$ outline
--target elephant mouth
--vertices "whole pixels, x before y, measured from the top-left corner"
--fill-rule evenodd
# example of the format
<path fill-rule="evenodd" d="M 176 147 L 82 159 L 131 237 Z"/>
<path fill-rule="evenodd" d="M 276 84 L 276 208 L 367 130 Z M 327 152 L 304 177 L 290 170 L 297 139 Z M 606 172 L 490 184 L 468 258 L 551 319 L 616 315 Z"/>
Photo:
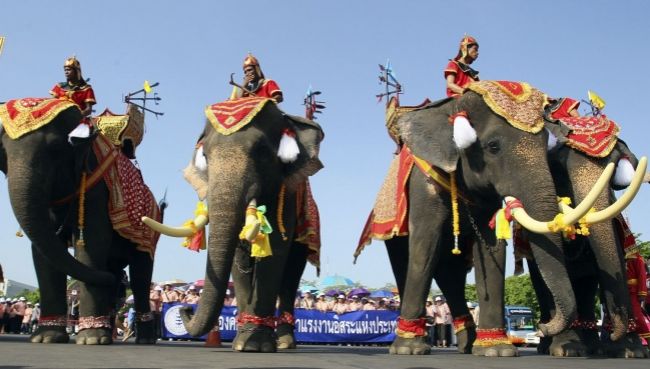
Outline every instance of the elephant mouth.
<path fill-rule="evenodd" d="M 567 209 L 563 203 L 559 204 L 560 211 L 556 217 L 550 221 L 542 221 L 535 219 L 528 214 L 522 204 L 515 197 L 509 196 L 505 196 L 506 207 L 510 209 L 513 218 L 523 227 L 533 232 L 542 234 L 555 233 L 559 231 L 564 230 L 567 225 L 572 225 L 587 215 L 604 189 L 608 186 L 615 169 L 614 163 L 609 163 L 590 191 L 581 203 L 574 209 Z M 645 162 L 642 172 L 645 173 Z M 640 161 L 638 168 L 642 166 Z"/>

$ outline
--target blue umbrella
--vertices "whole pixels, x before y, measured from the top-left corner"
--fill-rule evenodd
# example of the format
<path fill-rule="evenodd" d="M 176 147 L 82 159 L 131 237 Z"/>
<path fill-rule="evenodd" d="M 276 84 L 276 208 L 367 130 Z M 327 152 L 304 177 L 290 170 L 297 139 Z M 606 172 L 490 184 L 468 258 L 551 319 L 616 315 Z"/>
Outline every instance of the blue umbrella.
<path fill-rule="evenodd" d="M 299 290 L 303 292 L 315 292 L 319 290 L 318 288 L 312 285 L 304 285 L 300 287 Z"/>
<path fill-rule="evenodd" d="M 387 290 L 376 290 L 378 291 L 373 291 L 369 296 L 369 297 L 376 298 L 390 298 L 394 296 L 392 292 Z"/>
<path fill-rule="evenodd" d="M 328 276 L 323 278 L 320 283 L 321 287 L 324 288 L 335 286 L 353 286 L 354 282 L 348 278 L 338 275 L 334 275 Z"/>
<path fill-rule="evenodd" d="M 335 297 L 343 293 L 341 290 L 337 289 L 329 289 L 325 294 L 326 296 L 331 297 Z"/>
<path fill-rule="evenodd" d="M 363 288 L 353 288 L 348 294 L 349 297 L 353 296 L 364 297 L 369 295 L 370 293 L 367 289 Z"/>

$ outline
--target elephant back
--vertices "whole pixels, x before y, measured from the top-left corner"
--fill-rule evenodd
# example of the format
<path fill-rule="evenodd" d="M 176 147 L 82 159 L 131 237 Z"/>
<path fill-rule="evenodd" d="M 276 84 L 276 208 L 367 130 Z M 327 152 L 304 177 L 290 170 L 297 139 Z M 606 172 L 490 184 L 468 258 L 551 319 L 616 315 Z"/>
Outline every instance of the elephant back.
<path fill-rule="evenodd" d="M 7 103 L 0 105 L 0 120 L 8 136 L 12 139 L 17 139 L 26 134 L 36 130 L 50 123 L 61 113 L 69 109 L 77 109 L 79 112 L 79 120 L 81 120 L 81 114 L 77 106 L 74 102 L 64 99 L 42 98 L 22 98 L 8 101 Z"/>

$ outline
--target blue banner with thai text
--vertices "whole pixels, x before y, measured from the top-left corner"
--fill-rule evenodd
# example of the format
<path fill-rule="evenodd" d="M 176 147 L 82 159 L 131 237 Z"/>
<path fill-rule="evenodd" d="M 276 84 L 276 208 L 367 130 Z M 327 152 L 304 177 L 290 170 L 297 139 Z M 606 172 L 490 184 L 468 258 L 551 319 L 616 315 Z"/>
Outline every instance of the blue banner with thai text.
<path fill-rule="evenodd" d="M 301 309 L 295 309 L 295 338 L 300 343 L 391 343 L 395 337 L 394 333 L 399 313 L 395 311 L 381 310 L 358 311 L 341 314 L 330 312 L 323 313 L 317 310 Z M 196 339 L 187 333 L 180 317 L 179 311 L 182 306 L 190 306 L 194 311 L 197 306 L 185 304 L 172 304 L 164 303 L 162 313 L 162 326 L 163 338 Z M 237 328 L 236 323 L 237 310 L 235 306 L 224 306 L 218 321 L 222 341 L 232 341 L 235 337 Z M 195 338 L 205 340 L 206 336 Z"/>

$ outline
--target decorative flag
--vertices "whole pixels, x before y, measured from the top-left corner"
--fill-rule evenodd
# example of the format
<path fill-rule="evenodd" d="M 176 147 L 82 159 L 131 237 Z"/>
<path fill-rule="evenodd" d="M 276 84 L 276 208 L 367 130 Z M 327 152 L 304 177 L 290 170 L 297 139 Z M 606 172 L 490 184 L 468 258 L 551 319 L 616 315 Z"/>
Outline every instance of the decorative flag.
<path fill-rule="evenodd" d="M 0 36 L 0 55 L 1 55 L 3 48 L 5 38 L 4 36 Z"/>
<path fill-rule="evenodd" d="M 590 90 L 588 90 L 588 96 L 589 100 L 592 105 L 593 106 L 599 110 L 602 110 L 605 106 L 605 101 L 598 95 L 594 92 Z"/>
<path fill-rule="evenodd" d="M 146 94 L 147 93 L 151 93 L 152 91 L 152 89 L 148 81 L 146 79 L 144 82 L 143 88 Z"/>

